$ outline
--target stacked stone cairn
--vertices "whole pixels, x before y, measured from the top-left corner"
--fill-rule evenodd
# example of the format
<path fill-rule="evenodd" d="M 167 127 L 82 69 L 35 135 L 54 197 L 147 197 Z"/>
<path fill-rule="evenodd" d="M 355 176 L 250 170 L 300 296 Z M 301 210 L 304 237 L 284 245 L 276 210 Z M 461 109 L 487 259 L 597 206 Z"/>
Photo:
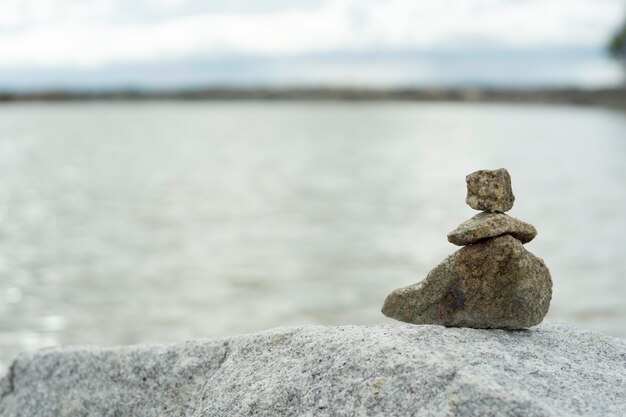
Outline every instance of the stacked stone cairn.
<path fill-rule="evenodd" d="M 523 329 L 539 324 L 548 312 L 552 291 L 552 283 L 549 271 L 543 261 L 524 248 L 523 244 L 531 241 L 537 234 L 535 227 L 504 213 L 512 208 L 515 199 L 511 187 L 511 179 L 507 169 L 481 170 L 467 175 L 467 204 L 474 209 L 483 211 L 454 229 L 448 236 L 449 242 L 464 247 L 454 253 L 432 270 L 423 281 L 394 291 L 386 298 L 382 311 L 388 317 L 415 324 L 436 324 L 453 327 Z"/>

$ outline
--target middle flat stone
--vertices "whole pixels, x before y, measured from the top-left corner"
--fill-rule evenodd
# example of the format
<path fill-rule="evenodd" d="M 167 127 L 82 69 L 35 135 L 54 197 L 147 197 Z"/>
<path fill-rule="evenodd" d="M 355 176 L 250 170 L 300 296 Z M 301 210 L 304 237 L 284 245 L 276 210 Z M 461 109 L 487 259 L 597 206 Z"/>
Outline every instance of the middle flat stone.
<path fill-rule="evenodd" d="M 489 238 L 506 234 L 510 235 L 523 243 L 529 242 L 538 234 L 534 226 L 518 219 L 501 213 L 490 213 L 484 212 L 478 214 L 460 225 L 454 230 L 447 235 L 448 241 L 459 246 L 463 246 L 477 242 Z"/>

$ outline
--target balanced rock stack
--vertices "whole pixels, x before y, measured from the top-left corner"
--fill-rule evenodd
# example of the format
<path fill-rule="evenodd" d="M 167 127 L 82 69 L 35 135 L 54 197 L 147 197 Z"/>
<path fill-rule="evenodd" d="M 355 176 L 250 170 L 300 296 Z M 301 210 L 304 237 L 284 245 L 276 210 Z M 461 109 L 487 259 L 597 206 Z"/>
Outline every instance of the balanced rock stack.
<path fill-rule="evenodd" d="M 464 247 L 452 254 L 429 273 L 424 281 L 394 291 L 386 298 L 382 311 L 386 316 L 402 321 L 417 324 L 438 324 L 457 327 L 521 329 L 539 324 L 547 313 L 551 299 L 552 283 L 549 271 L 542 260 L 524 248 L 523 244 L 532 240 L 537 234 L 535 227 L 503 213 L 512 208 L 514 200 L 509 173 L 504 168 L 491 171 L 487 170 L 477 171 L 467 176 L 467 204 L 474 209 L 483 211 L 460 225 L 448 235 L 449 242 Z"/>

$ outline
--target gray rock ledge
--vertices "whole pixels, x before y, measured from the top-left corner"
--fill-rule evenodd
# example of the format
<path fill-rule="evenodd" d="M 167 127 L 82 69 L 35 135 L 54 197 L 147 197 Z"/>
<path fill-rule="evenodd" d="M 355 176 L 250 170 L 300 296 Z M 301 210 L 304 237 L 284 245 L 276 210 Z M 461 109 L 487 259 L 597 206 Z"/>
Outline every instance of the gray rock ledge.
<path fill-rule="evenodd" d="M 626 416 L 626 341 L 597 333 L 558 325 L 545 325 L 525 331 L 483 330 L 426 325 L 420 326 L 399 323 L 390 325 L 333 327 L 313 326 L 283 328 L 225 339 L 203 340 L 173 345 L 108 348 L 78 347 L 42 350 L 20 355 L 0 384 L 0 417 L 76 416 L 145 417 L 172 416 L 403 416 Z"/>

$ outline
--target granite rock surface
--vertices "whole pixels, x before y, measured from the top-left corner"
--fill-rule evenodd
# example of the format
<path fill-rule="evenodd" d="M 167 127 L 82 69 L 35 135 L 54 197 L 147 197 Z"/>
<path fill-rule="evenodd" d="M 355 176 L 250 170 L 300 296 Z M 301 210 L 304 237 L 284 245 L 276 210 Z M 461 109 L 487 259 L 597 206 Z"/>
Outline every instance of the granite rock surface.
<path fill-rule="evenodd" d="M 465 246 L 451 255 L 431 271 L 423 281 L 391 292 L 385 300 L 382 311 L 388 317 L 414 324 L 439 324 L 447 326 L 462 326 L 478 328 L 496 328 L 519 329 L 527 328 L 540 323 L 547 313 L 551 299 L 552 283 L 549 271 L 542 260 L 525 249 L 520 241 L 507 234 L 477 243 Z"/>
<path fill-rule="evenodd" d="M 495 212 L 506 212 L 512 208 L 515 200 L 512 190 L 511 181 L 511 177 L 506 169 L 502 168 L 494 170 L 480 170 L 472 173 L 466 176 L 467 190 L 466 202 L 471 208 L 482 211 Z"/>
<path fill-rule="evenodd" d="M 0 383 L 0 416 L 5 417 L 105 417 L 338 416 L 446 416 L 561 417 L 585 416 L 622 417 L 626 411 L 626 342 L 597 333 L 556 325 L 543 325 L 527 331 L 486 330 L 429 325 L 419 326 L 397 323 L 388 325 L 335 327 L 309 326 L 277 329 L 225 339 L 197 341 L 167 346 L 140 346 L 117 348 L 56 348 L 21 354 L 14 363 L 9 374 Z"/>
<path fill-rule="evenodd" d="M 532 225 L 516 218 L 500 213 L 494 213 L 484 212 L 476 215 L 460 225 L 447 236 L 449 242 L 459 246 L 463 246 L 474 243 L 489 238 L 505 234 L 509 234 L 523 243 L 528 243 L 536 237 L 537 233 L 536 228 Z"/>

